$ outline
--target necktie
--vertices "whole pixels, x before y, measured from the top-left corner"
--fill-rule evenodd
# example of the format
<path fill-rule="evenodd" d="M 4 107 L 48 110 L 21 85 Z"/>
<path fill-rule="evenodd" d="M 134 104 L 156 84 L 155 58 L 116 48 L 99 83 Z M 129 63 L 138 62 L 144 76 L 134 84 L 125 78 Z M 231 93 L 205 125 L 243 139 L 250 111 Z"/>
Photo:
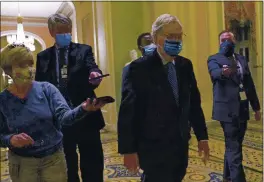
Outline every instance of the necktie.
<path fill-rule="evenodd" d="M 66 64 L 65 55 L 66 50 L 63 48 L 62 48 L 58 50 L 58 56 L 59 68 L 61 69 L 63 65 L 65 65 Z"/>
<path fill-rule="evenodd" d="M 58 50 L 58 54 L 59 70 L 59 89 L 62 95 L 63 95 L 69 106 L 71 105 L 70 102 L 70 100 L 68 94 L 67 85 L 68 81 L 67 77 L 68 77 L 67 71 L 67 67 L 63 67 L 66 66 L 67 66 L 66 57 L 66 49 L 62 48 Z"/>
<path fill-rule="evenodd" d="M 175 100 L 176 100 L 176 104 L 179 105 L 179 97 L 178 84 L 177 79 L 176 70 L 173 63 L 171 62 L 170 62 L 165 66 L 167 67 L 168 75 L 168 80 L 171 86 L 174 96 Z"/>

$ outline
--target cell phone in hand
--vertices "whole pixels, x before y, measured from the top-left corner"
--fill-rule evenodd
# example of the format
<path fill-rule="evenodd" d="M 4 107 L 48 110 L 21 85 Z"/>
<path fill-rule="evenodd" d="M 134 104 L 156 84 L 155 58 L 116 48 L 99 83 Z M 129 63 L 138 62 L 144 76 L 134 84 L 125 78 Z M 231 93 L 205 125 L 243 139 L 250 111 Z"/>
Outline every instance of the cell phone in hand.
<path fill-rule="evenodd" d="M 98 103 L 102 103 L 106 104 L 115 102 L 115 99 L 110 96 L 102 96 L 104 97 L 100 97 L 96 98 L 97 102 Z"/>
<path fill-rule="evenodd" d="M 110 76 L 110 74 L 107 74 L 103 75 L 89 79 L 89 81 L 93 81 L 98 79 Z"/>

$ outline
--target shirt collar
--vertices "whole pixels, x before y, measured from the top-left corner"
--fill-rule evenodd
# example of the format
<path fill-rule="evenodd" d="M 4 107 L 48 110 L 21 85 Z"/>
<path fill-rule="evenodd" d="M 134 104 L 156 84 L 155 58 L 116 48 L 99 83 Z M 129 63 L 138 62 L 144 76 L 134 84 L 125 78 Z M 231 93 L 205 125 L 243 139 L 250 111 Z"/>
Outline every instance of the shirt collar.
<path fill-rule="evenodd" d="M 57 51 L 58 50 L 61 48 L 59 47 L 58 46 L 56 43 L 54 45 Z M 64 47 L 67 51 L 69 48 L 69 46 Z"/>
<path fill-rule="evenodd" d="M 168 60 L 167 62 L 161 54 L 160 54 L 158 50 L 157 49 L 158 54 L 160 57 L 164 66 L 165 65 L 170 62 Z M 175 66 L 175 60 L 172 61 Z"/>

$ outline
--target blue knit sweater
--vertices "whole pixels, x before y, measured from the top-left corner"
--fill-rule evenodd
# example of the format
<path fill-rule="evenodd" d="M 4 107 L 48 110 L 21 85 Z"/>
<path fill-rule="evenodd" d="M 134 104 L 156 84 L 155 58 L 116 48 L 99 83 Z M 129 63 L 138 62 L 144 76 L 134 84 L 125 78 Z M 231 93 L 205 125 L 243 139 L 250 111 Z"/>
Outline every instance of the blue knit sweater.
<path fill-rule="evenodd" d="M 71 125 L 89 112 L 84 111 L 81 106 L 71 110 L 63 97 L 56 87 L 47 82 L 35 82 L 34 80 L 33 85 L 26 98 L 22 99 L 18 98 L 7 90 L 0 93 L 0 141 L 4 146 L 9 148 L 11 151 L 20 156 L 27 157 L 34 157 L 41 158 L 52 154 L 62 147 L 62 138 L 61 125 Z M 33 145 L 21 148 L 15 148 L 11 146 L 10 141 L 11 135 L 25 133 L 31 137 L 35 141 Z"/>

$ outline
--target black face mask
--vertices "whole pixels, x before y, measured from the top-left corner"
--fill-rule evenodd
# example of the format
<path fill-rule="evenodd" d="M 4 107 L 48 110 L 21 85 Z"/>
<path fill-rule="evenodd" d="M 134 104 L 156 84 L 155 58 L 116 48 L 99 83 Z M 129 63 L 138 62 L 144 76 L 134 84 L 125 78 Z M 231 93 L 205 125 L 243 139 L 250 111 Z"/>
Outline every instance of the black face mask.
<path fill-rule="evenodd" d="M 226 41 L 222 43 L 221 43 L 219 51 L 219 53 L 224 55 L 228 57 L 232 56 L 234 54 L 235 48 L 235 44 L 232 42 L 228 40 Z"/>

